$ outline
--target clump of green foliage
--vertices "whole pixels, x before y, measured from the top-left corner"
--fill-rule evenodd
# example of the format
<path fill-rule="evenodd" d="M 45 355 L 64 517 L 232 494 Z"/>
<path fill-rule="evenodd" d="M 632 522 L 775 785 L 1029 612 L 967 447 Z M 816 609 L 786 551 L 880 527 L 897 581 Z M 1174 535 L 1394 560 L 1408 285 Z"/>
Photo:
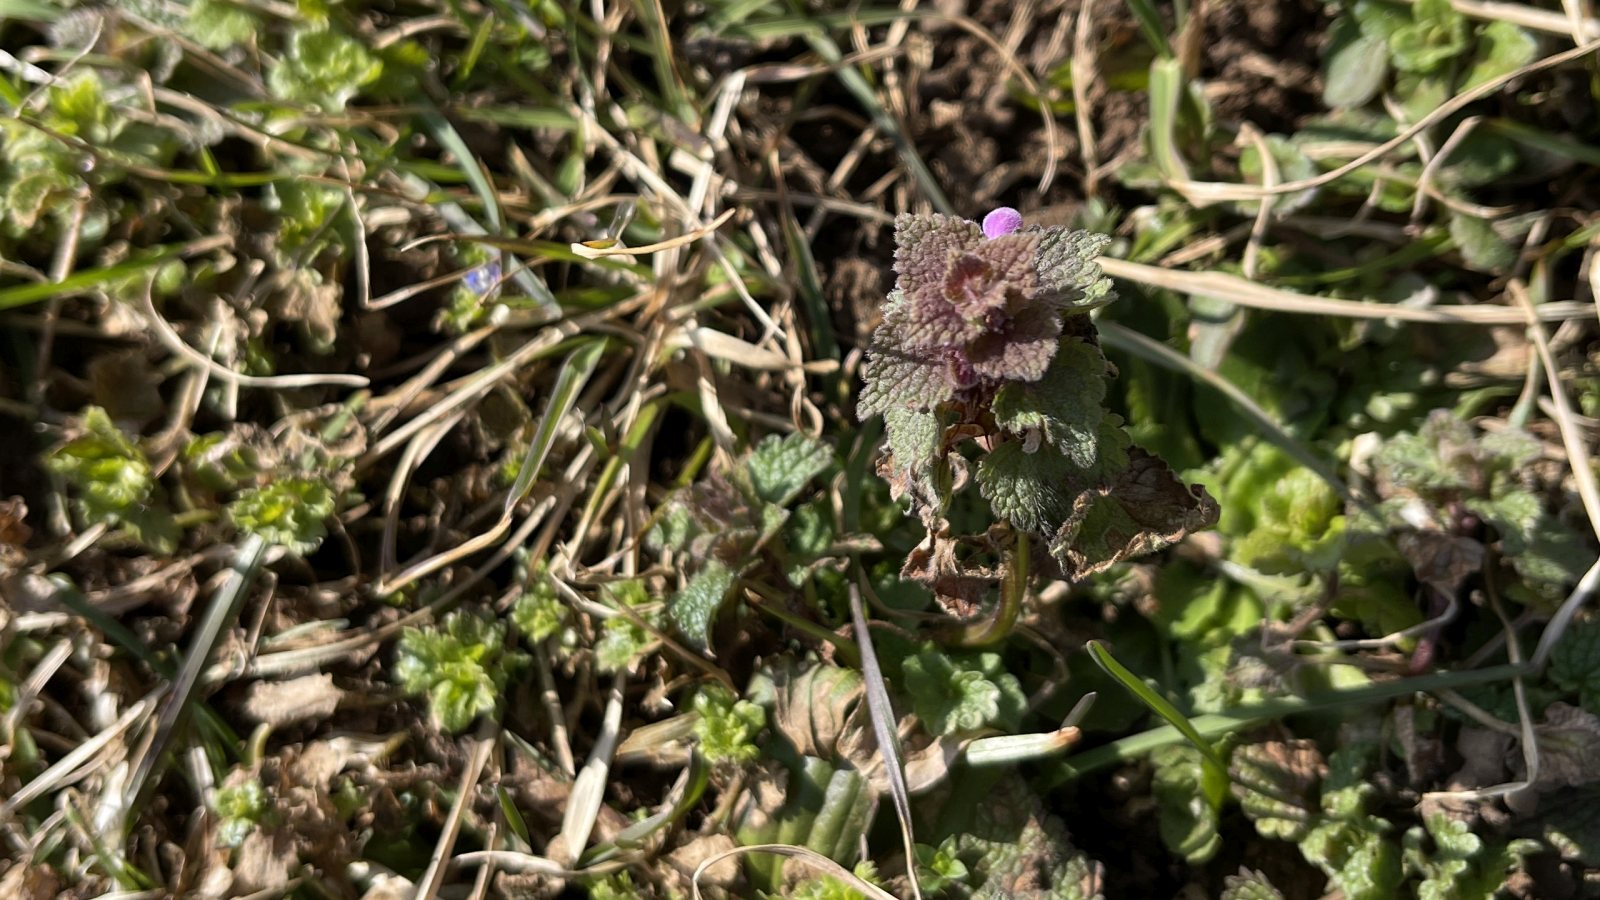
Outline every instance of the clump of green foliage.
<path fill-rule="evenodd" d="M 712 629 L 739 579 L 794 588 L 807 586 L 813 573 L 836 562 L 833 549 L 838 531 L 831 512 L 821 500 L 797 505 L 808 485 L 834 465 L 834 453 L 827 445 L 802 434 L 766 437 L 726 472 L 715 472 L 681 492 L 667 505 L 647 540 L 652 547 L 670 549 L 681 555 L 691 577 L 668 601 L 668 617 L 693 647 L 709 647 Z"/>
<path fill-rule="evenodd" d="M 75 508 L 85 526 L 101 525 L 121 531 L 131 539 L 160 552 L 170 552 L 176 542 L 179 529 L 165 505 L 165 495 L 143 450 L 135 441 L 115 426 L 104 409 L 92 406 L 82 411 L 80 432 L 51 450 L 45 461 L 50 471 L 62 477 L 76 492 Z"/>
<path fill-rule="evenodd" d="M 520 564 L 518 581 L 526 586 L 512 606 L 511 617 L 521 633 L 534 643 L 542 642 L 558 632 L 567 620 L 568 608 L 561 600 L 547 572 L 547 565 L 541 562 L 530 570 L 525 561 Z"/>
<path fill-rule="evenodd" d="M 289 476 L 277 479 L 264 486 L 245 488 L 227 507 L 229 519 L 244 532 L 257 535 L 270 543 L 285 546 L 295 553 L 304 555 L 315 551 L 327 533 L 325 521 L 335 510 L 334 494 L 322 479 L 300 476 Z"/>
<path fill-rule="evenodd" d="M 213 804 L 214 812 L 217 818 L 216 831 L 218 845 L 227 848 L 237 848 L 255 827 L 267 818 L 271 805 L 258 778 L 250 778 L 237 785 L 218 789 Z"/>
<path fill-rule="evenodd" d="M 410 696 L 426 695 L 434 724 L 452 734 L 465 730 L 478 716 L 493 712 L 510 677 L 529 662 L 527 654 L 505 648 L 505 624 L 482 614 L 458 611 L 448 614 L 438 626 L 405 629 L 398 644 L 394 675 L 396 680 Z"/>
<path fill-rule="evenodd" d="M 1000 655 L 992 652 L 947 653 L 928 642 L 915 654 L 902 661 L 904 687 L 913 699 L 913 707 L 920 722 L 934 735 L 949 735 L 988 727 L 1014 733 L 1019 727 L 1028 702 L 1015 676 L 1007 671 Z"/>
<path fill-rule="evenodd" d="M 695 697 L 691 708 L 698 716 L 693 729 L 701 753 L 712 763 L 747 764 L 760 757 L 760 749 L 753 740 L 766 724 L 765 712 L 762 707 L 734 695 L 732 691 L 716 683 L 700 688 Z"/>
<path fill-rule="evenodd" d="M 625 670 L 657 644 L 658 640 L 651 629 L 660 629 L 662 615 L 659 604 L 652 602 L 641 579 L 625 579 L 606 584 L 602 590 L 602 596 L 617 613 L 605 619 L 601 626 L 600 635 L 594 646 L 594 655 L 599 668 L 607 673 Z"/>
<path fill-rule="evenodd" d="M 1095 259 L 1109 239 L 1061 227 L 1024 227 L 1013 210 L 996 210 L 983 225 L 944 215 L 902 215 L 897 221 L 895 270 L 898 276 L 865 362 L 858 416 L 884 415 L 888 451 L 878 467 L 896 498 L 905 498 L 928 528 L 928 541 L 909 558 L 900 576 L 926 584 L 949 610 L 970 610 L 981 600 L 996 572 L 962 563 L 945 517 L 958 490 L 974 477 L 996 520 L 1014 531 L 1005 566 L 1017 580 L 1027 578 L 1026 542 L 1043 540 L 1066 577 L 1082 577 L 1216 523 L 1217 506 L 1204 491 L 1179 482 L 1161 461 L 1133 445 L 1118 417 L 1104 408 L 1108 370 L 1088 314 L 1115 298 Z M 963 450 L 976 446 L 976 463 Z"/>

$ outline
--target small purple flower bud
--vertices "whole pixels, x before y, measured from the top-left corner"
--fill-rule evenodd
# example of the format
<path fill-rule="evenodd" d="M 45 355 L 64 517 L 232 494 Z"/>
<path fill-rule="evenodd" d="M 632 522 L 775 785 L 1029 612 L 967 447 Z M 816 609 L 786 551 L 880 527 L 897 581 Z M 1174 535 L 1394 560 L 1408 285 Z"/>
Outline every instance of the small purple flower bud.
<path fill-rule="evenodd" d="M 474 269 L 467 274 L 464 279 L 467 287 L 475 293 L 481 296 L 487 294 L 501 279 L 501 268 L 498 261 L 494 261 Z"/>
<path fill-rule="evenodd" d="M 982 229 L 986 237 L 991 240 L 1014 232 L 1021 228 L 1023 221 L 1019 212 L 1013 208 L 1001 207 L 993 210 L 986 215 L 982 223 Z"/>

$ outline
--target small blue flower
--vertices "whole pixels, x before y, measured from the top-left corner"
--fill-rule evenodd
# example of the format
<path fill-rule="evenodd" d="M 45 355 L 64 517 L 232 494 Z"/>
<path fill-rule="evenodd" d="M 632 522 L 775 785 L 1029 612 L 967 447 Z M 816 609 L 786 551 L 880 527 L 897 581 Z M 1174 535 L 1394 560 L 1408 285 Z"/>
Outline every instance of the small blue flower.
<path fill-rule="evenodd" d="M 991 240 L 1013 233 L 1022 227 L 1023 221 L 1019 212 L 1013 208 L 1002 207 L 994 210 L 987 214 L 982 223 L 982 228 L 986 237 Z"/>
<path fill-rule="evenodd" d="M 464 281 L 467 287 L 480 296 L 487 294 L 501 280 L 501 267 L 499 261 L 493 261 L 472 270 L 465 276 Z"/>

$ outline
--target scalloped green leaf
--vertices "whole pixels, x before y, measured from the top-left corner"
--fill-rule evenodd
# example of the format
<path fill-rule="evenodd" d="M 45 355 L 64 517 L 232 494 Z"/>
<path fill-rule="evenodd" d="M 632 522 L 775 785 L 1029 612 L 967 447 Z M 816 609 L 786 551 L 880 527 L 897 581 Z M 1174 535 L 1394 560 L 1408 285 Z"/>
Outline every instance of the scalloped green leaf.
<path fill-rule="evenodd" d="M 796 433 L 781 437 L 771 434 L 758 444 L 743 464 L 755 497 L 765 502 L 783 506 L 795 499 L 811 479 L 826 470 L 833 463 L 833 453 L 830 447 L 806 435 Z"/>
<path fill-rule="evenodd" d="M 706 563 L 668 602 L 668 613 L 673 623 L 691 644 L 702 651 L 709 648 L 711 626 L 733 586 L 736 573 L 719 562 L 713 560 Z"/>

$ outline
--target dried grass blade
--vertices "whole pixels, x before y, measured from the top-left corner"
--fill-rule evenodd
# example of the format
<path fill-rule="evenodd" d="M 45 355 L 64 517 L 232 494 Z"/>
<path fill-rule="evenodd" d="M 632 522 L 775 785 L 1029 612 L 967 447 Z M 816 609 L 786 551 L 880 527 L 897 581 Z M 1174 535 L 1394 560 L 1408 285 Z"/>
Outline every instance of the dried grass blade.
<path fill-rule="evenodd" d="M 498 743 L 494 736 L 495 724 L 486 721 L 476 738 L 460 780 L 455 801 L 449 810 L 428 867 L 416 884 L 414 900 L 435 900 L 447 870 L 450 854 L 453 849 L 468 804 L 492 752 Z"/>
<path fill-rule="evenodd" d="M 159 689 L 132 706 L 114 723 L 77 747 L 37 776 L 0 804 L 0 822 L 7 821 L 16 809 L 26 806 L 60 783 L 141 718 L 148 714 L 163 689 Z"/>
<path fill-rule="evenodd" d="M 865 693 L 873 729 L 882 755 L 890 792 L 902 833 L 908 865 L 908 874 L 914 897 L 921 900 L 921 893 L 913 864 L 915 842 L 907 787 L 903 767 L 903 758 L 896 731 L 895 718 L 886 683 L 874 650 L 858 586 L 853 584 L 848 588 L 855 636 L 861 659 Z"/>
<path fill-rule="evenodd" d="M 869 83 L 858 69 L 850 67 L 838 67 L 837 76 L 846 88 L 868 112 L 881 132 L 889 137 L 906 168 L 935 209 L 945 215 L 957 215 L 956 211 L 919 153 L 898 122 L 883 105 Z M 844 56 L 836 42 L 823 31 L 808 29 L 802 35 L 821 58 L 831 66 L 838 66 Z"/>
<path fill-rule="evenodd" d="M 611 761 L 619 740 L 625 690 L 627 678 L 625 672 L 619 672 L 615 677 L 605 711 L 602 726 L 589 756 L 573 784 L 564 813 L 561 832 L 556 838 L 562 859 L 575 860 L 581 856 L 593 829 L 604 794 Z"/>
<path fill-rule="evenodd" d="M 1284 312 L 1442 324 L 1486 325 L 1491 324 L 1519 324 L 1526 320 L 1525 314 L 1511 307 L 1483 304 L 1423 309 L 1387 303 L 1340 300 L 1278 289 L 1220 272 L 1195 272 L 1156 267 L 1102 256 L 1098 261 L 1106 275 L 1148 286 L 1192 294 L 1202 294 L 1228 300 L 1239 305 Z M 1542 321 L 1556 321 L 1593 316 L 1594 307 L 1574 301 L 1540 304 L 1536 313 Z"/>
<path fill-rule="evenodd" d="M 188 700 L 223 629 L 237 617 L 238 611 L 265 557 L 268 546 L 262 536 L 251 534 L 239 545 L 231 569 L 209 603 L 184 659 L 183 664 L 158 716 L 152 741 L 146 748 L 128 783 L 126 797 L 137 797 L 145 782 L 163 754 Z"/>

